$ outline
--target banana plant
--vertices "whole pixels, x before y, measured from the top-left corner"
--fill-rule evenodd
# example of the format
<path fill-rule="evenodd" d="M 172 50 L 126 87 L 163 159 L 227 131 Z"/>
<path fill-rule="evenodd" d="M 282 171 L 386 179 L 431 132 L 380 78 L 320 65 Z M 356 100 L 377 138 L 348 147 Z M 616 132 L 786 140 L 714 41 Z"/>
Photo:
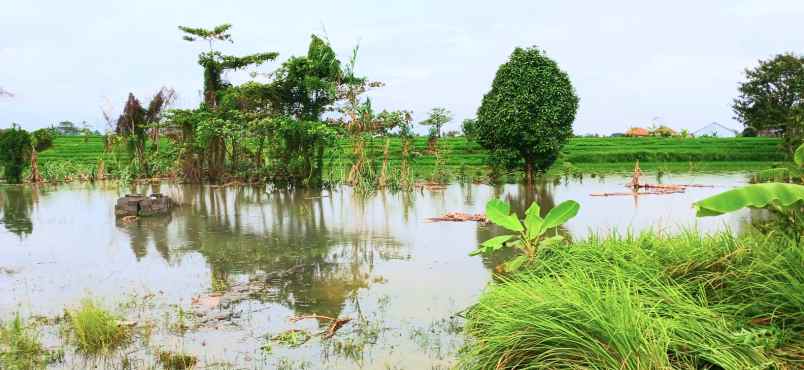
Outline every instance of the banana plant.
<path fill-rule="evenodd" d="M 537 202 L 533 202 L 525 213 L 525 220 L 520 220 L 517 215 L 511 213 L 509 204 L 497 199 L 493 199 L 486 203 L 486 216 L 489 221 L 503 228 L 518 233 L 498 236 L 485 241 L 469 255 L 477 255 L 482 254 L 487 255 L 506 247 L 516 249 L 521 253 L 501 266 L 503 271 L 508 272 L 515 271 L 525 264 L 533 261 L 537 254 L 539 247 L 556 245 L 564 241 L 564 237 L 556 233 L 552 236 L 547 237 L 547 231 L 563 224 L 577 215 L 580 206 L 577 202 L 570 200 L 563 202 L 549 211 L 544 218 L 540 217 L 540 208 Z"/>
<path fill-rule="evenodd" d="M 716 216 L 737 211 L 744 208 L 757 208 L 766 209 L 778 215 L 781 223 L 780 227 L 773 227 L 799 241 L 804 230 L 804 216 L 801 212 L 804 208 L 804 185 L 781 183 L 764 183 L 750 185 L 727 191 L 699 201 L 693 204 L 699 217 Z"/>

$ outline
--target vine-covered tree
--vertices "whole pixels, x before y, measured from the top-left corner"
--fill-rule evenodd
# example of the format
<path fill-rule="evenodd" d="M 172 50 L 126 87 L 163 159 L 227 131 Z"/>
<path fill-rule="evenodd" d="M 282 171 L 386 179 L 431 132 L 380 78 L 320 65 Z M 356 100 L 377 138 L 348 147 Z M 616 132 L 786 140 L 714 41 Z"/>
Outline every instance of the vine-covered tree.
<path fill-rule="evenodd" d="M 556 159 L 560 150 L 568 138 L 572 137 L 572 126 L 578 105 L 578 99 L 568 76 L 558 65 L 541 50 L 535 47 L 529 48 L 516 48 L 507 62 L 498 69 L 490 91 L 484 97 L 478 110 L 476 123 L 472 124 L 473 135 L 478 143 L 496 155 L 509 156 L 515 152 L 524 162 L 524 170 L 529 184 L 533 182 L 534 172 L 546 170 Z"/>
<path fill-rule="evenodd" d="M 733 109 L 737 119 L 747 127 L 756 131 L 771 130 L 781 133 L 786 151 L 791 155 L 804 138 L 804 56 L 788 53 L 775 56 L 772 60 L 761 60 L 756 68 L 746 70 L 746 81 L 739 86 L 740 96 L 734 100 Z"/>
<path fill-rule="evenodd" d="M 229 33 L 230 24 L 223 24 L 210 29 L 196 28 L 183 26 L 179 26 L 180 30 L 186 34 L 182 38 L 187 41 L 203 40 L 208 42 L 210 50 L 199 54 L 198 62 L 204 69 L 204 105 L 202 109 L 221 114 L 209 116 L 210 119 L 204 121 L 186 120 L 184 124 L 200 125 L 195 129 L 185 132 L 192 135 L 186 143 L 204 141 L 203 154 L 197 151 L 188 151 L 192 149 L 199 149 L 197 145 L 185 145 L 183 149 L 183 160 L 191 162 L 182 166 L 186 168 L 197 165 L 196 161 L 203 160 L 206 164 L 208 177 L 213 181 L 218 181 L 223 175 L 225 170 L 227 146 L 226 136 L 233 131 L 240 131 L 245 125 L 245 121 L 232 122 L 231 118 L 241 118 L 236 112 L 218 112 L 219 102 L 226 89 L 233 86 L 222 79 L 222 74 L 228 70 L 239 70 L 252 65 L 259 65 L 267 61 L 274 60 L 279 54 L 275 52 L 258 53 L 239 57 L 235 56 L 225 55 L 213 49 L 213 42 L 218 41 L 226 41 L 233 42 Z M 195 136 L 200 133 L 200 137 Z"/>
<path fill-rule="evenodd" d="M 4 177 L 8 183 L 21 183 L 23 178 L 22 175 L 25 168 L 29 165 L 33 148 L 33 144 L 31 136 L 28 132 L 21 128 L 15 125 L 10 129 L 0 131 L 0 164 L 4 169 Z"/>
<path fill-rule="evenodd" d="M 211 29 L 195 28 L 183 26 L 178 27 L 185 34 L 182 39 L 192 42 L 200 39 L 208 42 L 210 51 L 199 54 L 198 62 L 204 69 L 204 101 L 209 108 L 214 109 L 217 105 L 219 92 L 230 84 L 222 80 L 222 74 L 228 70 L 237 70 L 245 68 L 251 65 L 257 65 L 276 59 L 279 53 L 273 52 L 258 53 L 239 57 L 225 55 L 213 49 L 213 41 L 226 41 L 233 42 L 229 33 L 230 24 L 222 24 Z"/>

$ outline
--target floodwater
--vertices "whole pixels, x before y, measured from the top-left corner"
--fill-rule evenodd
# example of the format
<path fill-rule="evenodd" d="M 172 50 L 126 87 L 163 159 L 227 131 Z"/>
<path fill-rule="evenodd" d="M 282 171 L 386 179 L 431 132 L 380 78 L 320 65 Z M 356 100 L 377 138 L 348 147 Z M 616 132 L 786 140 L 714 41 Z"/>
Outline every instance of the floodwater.
<path fill-rule="evenodd" d="M 91 297 L 140 326 L 151 325 L 153 334 L 138 339 L 115 358 L 92 364 L 100 368 L 120 368 L 126 356 L 136 368 L 153 365 L 156 348 L 198 355 L 200 368 L 415 369 L 449 369 L 462 342 L 460 312 L 473 303 L 492 277 L 495 262 L 467 255 L 482 241 L 500 232 L 496 227 L 469 222 L 430 223 L 425 219 L 454 211 L 481 213 L 487 200 L 496 197 L 509 201 L 520 215 L 534 199 L 544 211 L 569 198 L 581 203 L 580 213 L 564 228 L 574 239 L 615 230 L 622 234 L 651 228 L 669 232 L 695 228 L 705 233 L 727 228 L 739 231 L 747 213 L 696 220 L 691 203 L 746 182 L 748 175 L 741 174 L 664 176 L 663 183 L 717 185 L 713 188 L 689 188 L 685 194 L 605 197 L 592 197 L 589 193 L 624 191 L 625 177 L 565 179 L 539 185 L 529 191 L 521 185 L 452 185 L 442 191 L 420 191 L 410 194 L 379 193 L 365 199 L 344 188 L 331 191 L 272 191 L 265 188 L 194 186 L 164 183 L 145 187 L 139 191 L 160 191 L 182 204 L 169 215 L 124 223 L 114 218 L 113 202 L 125 192 L 113 183 L 28 187 L 0 187 L 0 322 L 16 315 L 53 317 Z M 353 319 L 327 340 L 314 335 L 328 328 L 328 321 L 312 319 L 290 322 L 292 316 L 314 315 Z M 269 339 L 289 329 L 304 329 L 315 336 L 295 348 Z M 52 368 L 83 369 L 90 362 L 66 346 L 64 362 Z M 57 328 L 43 330 L 46 345 L 61 344 Z"/>

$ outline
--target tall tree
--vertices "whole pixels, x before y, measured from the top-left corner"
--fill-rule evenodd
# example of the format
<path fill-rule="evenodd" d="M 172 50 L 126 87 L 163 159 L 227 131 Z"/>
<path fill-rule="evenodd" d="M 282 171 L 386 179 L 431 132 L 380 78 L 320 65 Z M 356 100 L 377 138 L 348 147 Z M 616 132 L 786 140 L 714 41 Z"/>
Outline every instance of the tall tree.
<path fill-rule="evenodd" d="M 788 53 L 778 55 L 770 60 L 760 60 L 758 67 L 751 69 L 745 69 L 746 81 L 740 84 L 739 88 L 740 96 L 734 100 L 733 109 L 737 119 L 747 127 L 757 130 L 775 130 L 781 133 L 786 151 L 791 155 L 804 138 L 804 56 Z"/>
<path fill-rule="evenodd" d="M 239 57 L 225 55 L 213 49 L 213 42 L 218 41 L 233 41 L 229 32 L 231 24 L 223 24 L 210 29 L 197 28 L 182 26 L 178 28 L 185 33 L 182 39 L 192 42 L 202 40 L 209 42 L 209 51 L 199 54 L 199 63 L 204 69 L 204 103 L 211 109 L 217 108 L 218 94 L 224 87 L 230 86 L 227 82 L 223 81 L 221 75 L 228 70 L 237 70 L 245 68 L 251 65 L 257 65 L 276 59 L 279 53 L 273 52 L 258 53 Z"/>
<path fill-rule="evenodd" d="M 420 122 L 419 124 L 425 126 L 429 126 L 428 150 L 432 152 L 436 151 L 436 144 L 441 135 L 441 128 L 452 120 L 452 113 L 444 107 L 435 107 L 430 112 L 428 118 Z"/>
<path fill-rule="evenodd" d="M 472 127 L 475 138 L 480 145 L 494 153 L 514 152 L 524 161 L 524 168 L 528 183 L 533 184 L 534 172 L 546 170 L 556 159 L 561 148 L 572 135 L 572 126 L 578 105 L 578 99 L 567 74 L 559 68 L 556 62 L 546 56 L 544 52 L 537 48 L 516 48 L 507 62 L 499 67 L 490 91 L 485 95 L 477 114 L 477 121 Z"/>

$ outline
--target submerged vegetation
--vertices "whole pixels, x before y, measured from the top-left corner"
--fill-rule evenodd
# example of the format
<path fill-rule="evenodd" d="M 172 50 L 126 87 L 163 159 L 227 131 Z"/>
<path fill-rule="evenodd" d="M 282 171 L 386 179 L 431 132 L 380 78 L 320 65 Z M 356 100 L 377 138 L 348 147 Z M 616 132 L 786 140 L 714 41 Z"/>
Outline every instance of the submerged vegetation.
<path fill-rule="evenodd" d="M 65 311 L 68 322 L 69 337 L 79 351 L 91 356 L 107 354 L 128 344 L 132 334 L 129 327 L 117 316 L 101 307 L 92 300 L 86 298 L 77 309 Z"/>
<path fill-rule="evenodd" d="M 11 370 L 23 370 L 40 369 L 53 362 L 57 362 L 63 357 L 63 353 L 59 351 L 52 351 L 45 348 L 39 340 L 39 336 L 35 328 L 26 324 L 18 314 L 13 319 L 6 323 L 0 323 L 0 368 Z"/>

